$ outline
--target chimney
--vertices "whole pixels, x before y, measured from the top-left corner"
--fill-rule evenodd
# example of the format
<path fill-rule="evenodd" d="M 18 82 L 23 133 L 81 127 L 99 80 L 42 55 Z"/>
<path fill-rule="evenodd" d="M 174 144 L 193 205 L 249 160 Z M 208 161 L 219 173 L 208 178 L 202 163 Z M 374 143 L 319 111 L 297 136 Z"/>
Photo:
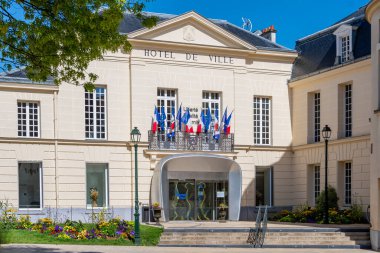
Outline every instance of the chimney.
<path fill-rule="evenodd" d="M 272 25 L 267 28 L 264 29 L 260 32 L 262 32 L 261 36 L 275 43 L 276 43 L 276 36 L 277 30 L 275 30 L 274 25 Z"/>

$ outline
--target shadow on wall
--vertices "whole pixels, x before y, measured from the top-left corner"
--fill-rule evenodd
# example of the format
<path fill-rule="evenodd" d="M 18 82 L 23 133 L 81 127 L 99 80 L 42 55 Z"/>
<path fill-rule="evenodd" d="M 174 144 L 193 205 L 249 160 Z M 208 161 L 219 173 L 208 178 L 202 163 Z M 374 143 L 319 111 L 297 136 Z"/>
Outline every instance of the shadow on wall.
<path fill-rule="evenodd" d="M 255 178 L 249 182 L 242 194 L 242 204 L 240 212 L 240 220 L 245 221 L 255 221 L 258 209 L 256 206 L 263 205 L 268 205 L 268 215 L 271 216 L 285 209 L 292 210 L 292 208 L 295 203 L 291 202 L 294 189 L 293 189 L 291 184 L 286 186 L 278 183 L 282 180 L 278 178 L 292 178 L 292 174 L 290 166 L 289 159 L 292 159 L 291 154 L 288 153 L 285 157 L 283 156 L 277 161 L 271 164 L 263 166 L 259 165 L 255 165 Z M 286 192 L 278 187 L 290 189 Z M 281 205 L 278 205 L 279 200 L 283 199 Z M 282 198 L 288 194 L 290 196 L 285 197 L 288 201 Z"/>

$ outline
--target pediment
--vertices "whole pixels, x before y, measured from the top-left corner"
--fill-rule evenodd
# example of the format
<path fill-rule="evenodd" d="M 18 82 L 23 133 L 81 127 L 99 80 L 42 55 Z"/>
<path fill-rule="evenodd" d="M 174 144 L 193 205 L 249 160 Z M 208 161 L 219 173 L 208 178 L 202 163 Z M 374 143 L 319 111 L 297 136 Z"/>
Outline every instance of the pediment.
<path fill-rule="evenodd" d="M 344 24 L 340 26 L 334 31 L 334 33 L 333 34 L 337 36 L 341 36 L 348 35 L 352 32 L 353 27 L 349 25 L 345 24 Z"/>
<path fill-rule="evenodd" d="M 192 44 L 217 47 L 221 47 L 243 49 L 256 49 L 255 47 L 226 31 L 217 25 L 205 18 L 194 12 L 190 12 L 174 18 L 160 23 L 156 26 L 150 29 L 144 28 L 138 31 L 128 34 L 129 38 L 176 43 L 187 44 Z"/>

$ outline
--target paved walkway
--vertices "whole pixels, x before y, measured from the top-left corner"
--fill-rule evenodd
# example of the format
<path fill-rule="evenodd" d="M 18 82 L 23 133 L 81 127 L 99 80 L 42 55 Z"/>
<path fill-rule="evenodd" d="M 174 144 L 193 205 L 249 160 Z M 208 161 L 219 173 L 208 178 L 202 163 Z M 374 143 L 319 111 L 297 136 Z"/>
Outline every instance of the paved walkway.
<path fill-rule="evenodd" d="M 177 253 L 175 252 L 184 253 L 256 253 L 349 253 L 369 253 L 374 251 L 354 249 L 293 249 L 254 249 L 250 248 L 246 249 L 238 248 L 240 249 L 228 248 L 176 248 L 154 247 L 135 247 L 113 246 L 98 246 L 76 245 L 24 245 L 11 244 L 7 245 L 0 246 L 0 252 L 3 253 L 121 253 L 125 252 L 138 253 Z"/>

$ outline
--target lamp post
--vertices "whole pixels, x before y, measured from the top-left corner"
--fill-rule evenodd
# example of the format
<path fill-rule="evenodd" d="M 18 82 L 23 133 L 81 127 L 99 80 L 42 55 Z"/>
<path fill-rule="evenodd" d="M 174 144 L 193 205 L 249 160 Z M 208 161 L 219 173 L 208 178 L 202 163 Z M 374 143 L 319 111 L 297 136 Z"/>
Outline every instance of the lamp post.
<path fill-rule="evenodd" d="M 138 149 L 138 143 L 140 142 L 141 134 L 137 127 L 134 127 L 130 134 L 131 138 L 131 142 L 134 144 L 135 154 L 135 214 L 134 212 L 135 220 L 134 226 L 135 234 L 135 245 L 140 245 L 141 241 L 140 234 L 139 210 L 138 189 L 138 159 L 137 161 L 138 155 L 137 151 Z"/>
<path fill-rule="evenodd" d="M 331 129 L 328 125 L 324 125 L 326 126 L 322 129 L 322 135 L 325 141 L 325 198 L 324 209 L 323 222 L 324 224 L 328 224 L 329 223 L 328 212 L 328 141 L 331 136 Z"/>

